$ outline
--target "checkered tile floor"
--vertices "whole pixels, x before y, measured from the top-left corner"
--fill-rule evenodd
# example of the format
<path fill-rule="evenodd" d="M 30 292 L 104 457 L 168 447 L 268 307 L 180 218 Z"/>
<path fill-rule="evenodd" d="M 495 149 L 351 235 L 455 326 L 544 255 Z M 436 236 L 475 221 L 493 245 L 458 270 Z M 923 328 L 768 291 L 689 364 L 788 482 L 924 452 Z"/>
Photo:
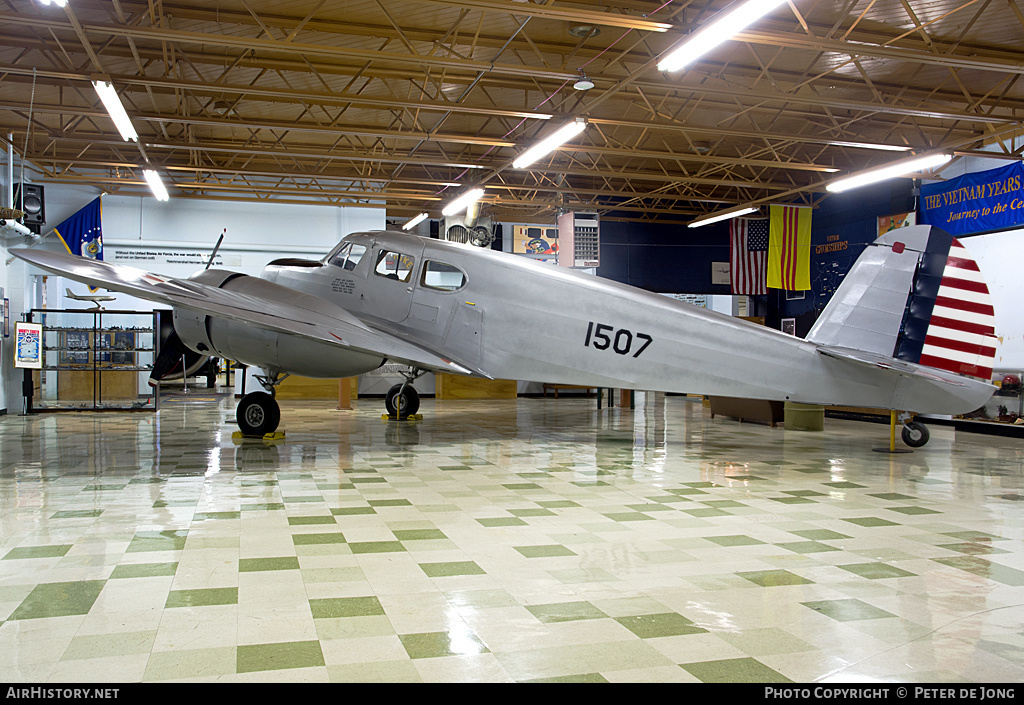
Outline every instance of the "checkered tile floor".
<path fill-rule="evenodd" d="M 636 410 L 596 410 L 594 399 L 527 399 L 499 402 L 424 402 L 422 422 L 383 422 L 378 400 L 362 400 L 359 411 L 339 412 L 329 402 L 284 402 L 285 442 L 232 441 L 234 399 L 165 405 L 159 414 L 54 414 L 0 419 L 0 681 L 669 681 L 1020 681 L 1024 676 L 1024 443 L 933 426 L 929 446 L 902 456 L 871 452 L 888 441 L 887 426 L 827 419 L 824 433 L 797 432 L 709 416 L 697 401 L 648 394 Z"/>

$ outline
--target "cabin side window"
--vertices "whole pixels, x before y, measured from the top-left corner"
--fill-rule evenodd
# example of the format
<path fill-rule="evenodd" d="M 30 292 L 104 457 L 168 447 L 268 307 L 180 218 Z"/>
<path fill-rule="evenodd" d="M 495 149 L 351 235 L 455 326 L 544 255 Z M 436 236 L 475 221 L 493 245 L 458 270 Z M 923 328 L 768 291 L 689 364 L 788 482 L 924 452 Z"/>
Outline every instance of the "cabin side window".
<path fill-rule="evenodd" d="M 421 283 L 426 288 L 444 291 L 455 291 L 465 286 L 467 279 L 465 273 L 455 266 L 435 261 L 427 261 L 424 266 Z"/>
<path fill-rule="evenodd" d="M 329 263 L 342 268 L 348 271 L 354 270 L 360 261 L 367 248 L 362 245 L 351 243 L 347 243 L 329 258 Z"/>
<path fill-rule="evenodd" d="M 414 257 L 396 252 L 386 250 L 382 250 L 378 256 L 375 273 L 379 276 L 403 282 L 409 282 L 415 262 Z"/>

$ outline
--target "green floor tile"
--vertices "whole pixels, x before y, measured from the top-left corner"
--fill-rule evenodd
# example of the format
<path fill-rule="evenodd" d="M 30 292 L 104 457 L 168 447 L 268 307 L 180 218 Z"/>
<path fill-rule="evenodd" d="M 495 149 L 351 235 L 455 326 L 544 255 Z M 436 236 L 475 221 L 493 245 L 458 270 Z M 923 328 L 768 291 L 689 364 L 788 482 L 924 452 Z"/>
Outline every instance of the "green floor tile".
<path fill-rule="evenodd" d="M 829 530 L 819 529 L 812 529 L 789 532 L 808 540 L 821 541 L 832 540 L 851 539 L 852 537 L 844 534 Z"/>
<path fill-rule="evenodd" d="M 326 665 L 319 641 L 293 642 L 237 646 L 237 673 L 245 673 L 314 667 Z"/>
<path fill-rule="evenodd" d="M 300 569 L 299 558 L 292 556 L 290 557 L 272 557 L 241 559 L 239 560 L 238 573 L 251 572 L 271 571 Z"/>
<path fill-rule="evenodd" d="M 803 554 L 840 551 L 841 549 L 816 541 L 804 541 L 802 542 L 793 542 L 774 544 L 777 546 L 796 553 Z"/>
<path fill-rule="evenodd" d="M 475 634 L 462 630 L 463 631 L 405 634 L 400 634 L 399 639 L 411 659 L 437 658 L 449 656 L 491 653 Z"/>
<path fill-rule="evenodd" d="M 7 619 L 11 621 L 88 614 L 106 583 L 103 579 L 97 581 L 86 581 L 47 583 L 36 585 L 28 595 Z"/>
<path fill-rule="evenodd" d="M 309 600 L 313 619 L 358 617 L 371 616 L 384 616 L 385 612 L 377 597 L 322 598 Z"/>
<path fill-rule="evenodd" d="M 169 593 L 164 608 L 196 607 L 238 604 L 238 587 L 226 587 L 224 588 L 211 588 L 180 590 L 173 590 Z"/>
<path fill-rule="evenodd" d="M 793 683 L 791 680 L 753 658 L 739 658 L 714 661 L 680 664 L 682 668 L 703 682 L 708 683 Z"/>
<path fill-rule="evenodd" d="M 1016 587 L 1024 586 L 1024 571 L 1015 569 L 970 555 L 932 559 L 938 563 L 969 572 L 983 578 L 990 579 L 1003 584 Z"/>
<path fill-rule="evenodd" d="M 895 618 L 895 615 L 857 599 L 846 599 L 842 600 L 829 600 L 805 602 L 801 604 L 835 620 L 843 622 L 887 618 Z"/>
<path fill-rule="evenodd" d="M 437 529 L 420 529 L 418 530 L 394 530 L 392 532 L 399 541 L 438 540 L 447 539 L 447 536 L 441 531 Z"/>
<path fill-rule="evenodd" d="M 661 613 L 615 618 L 618 622 L 641 638 L 652 638 L 689 635 L 708 632 L 707 630 L 697 626 L 690 620 L 676 613 Z"/>
<path fill-rule="evenodd" d="M 516 551 L 528 558 L 562 557 L 567 556 L 576 556 L 577 554 L 569 549 L 561 545 L 541 545 L 539 546 L 528 546 L 514 547 Z"/>
<path fill-rule="evenodd" d="M 357 542 L 348 544 L 353 554 L 389 553 L 394 552 L 403 552 L 407 550 L 403 544 L 399 541 L 374 541 L 370 542 Z"/>
<path fill-rule="evenodd" d="M 856 518 L 844 518 L 843 521 L 859 525 L 865 527 L 871 527 L 894 526 L 898 525 L 897 523 L 876 517 L 860 517 Z"/>
<path fill-rule="evenodd" d="M 867 579 L 876 579 L 914 577 L 916 574 L 901 569 L 884 563 L 866 563 L 860 564 L 839 565 L 838 567 Z"/>
<path fill-rule="evenodd" d="M 366 507 L 356 507 L 331 509 L 331 511 L 333 516 L 351 516 L 376 514 L 375 509 L 371 506 Z"/>
<path fill-rule="evenodd" d="M 725 536 L 703 537 L 707 540 L 724 547 L 742 546 L 763 544 L 765 542 L 743 535 L 733 535 L 731 536 Z"/>
<path fill-rule="evenodd" d="M 518 517 L 554 516 L 555 516 L 555 513 L 545 508 L 536 507 L 534 508 L 512 509 L 508 510 L 513 516 Z"/>
<path fill-rule="evenodd" d="M 494 528 L 494 527 L 517 526 L 528 526 L 527 522 L 515 517 L 497 517 L 495 518 L 487 518 L 477 519 L 476 521 L 485 527 Z"/>
<path fill-rule="evenodd" d="M 760 571 L 739 572 L 737 575 L 747 580 L 763 587 L 771 587 L 810 584 L 814 582 L 785 570 L 766 570 Z"/>
<path fill-rule="evenodd" d="M 336 525 L 337 522 L 333 515 L 329 516 L 298 516 L 288 517 L 288 525 L 293 526 L 324 525 Z"/>
<path fill-rule="evenodd" d="M 904 507 L 886 507 L 886 511 L 892 511 L 906 515 L 911 516 L 931 514 L 939 514 L 941 512 L 923 507 L 913 506 L 906 506 Z"/>
<path fill-rule="evenodd" d="M 52 519 L 67 518 L 93 518 L 98 517 L 105 511 L 101 509 L 93 509 L 91 510 L 73 510 L 59 511 L 50 516 Z"/>
<path fill-rule="evenodd" d="M 606 618 L 606 614 L 588 602 L 582 601 L 566 602 L 538 605 L 529 605 L 525 608 L 530 612 L 540 621 L 544 623 L 556 623 L 583 620 Z"/>
<path fill-rule="evenodd" d="M 63 557 L 74 546 L 71 544 L 61 545 L 33 546 L 14 548 L 4 555 L 3 560 L 17 560 L 37 558 L 48 558 Z"/>
<path fill-rule="evenodd" d="M 301 546 L 331 544 L 342 544 L 347 542 L 343 534 L 339 532 L 333 532 L 331 533 L 323 533 L 295 534 L 291 537 L 295 546 Z"/>
<path fill-rule="evenodd" d="M 475 562 L 469 561 L 463 561 L 459 562 L 445 562 L 420 564 L 420 567 L 429 578 L 475 575 L 484 575 L 485 571 L 478 566 Z"/>
<path fill-rule="evenodd" d="M 116 566 L 110 577 L 112 579 L 120 579 L 150 577 L 172 576 L 175 574 L 178 564 L 177 562 L 166 562 L 164 563 L 124 564 Z"/>
<path fill-rule="evenodd" d="M 368 502 L 371 507 L 389 507 L 412 506 L 410 501 L 403 499 L 391 499 L 387 500 L 369 500 Z"/>
<path fill-rule="evenodd" d="M 184 548 L 188 532 L 185 530 L 169 531 L 137 532 L 127 547 L 126 552 L 130 553 L 137 552 L 164 551 L 180 551 Z"/>

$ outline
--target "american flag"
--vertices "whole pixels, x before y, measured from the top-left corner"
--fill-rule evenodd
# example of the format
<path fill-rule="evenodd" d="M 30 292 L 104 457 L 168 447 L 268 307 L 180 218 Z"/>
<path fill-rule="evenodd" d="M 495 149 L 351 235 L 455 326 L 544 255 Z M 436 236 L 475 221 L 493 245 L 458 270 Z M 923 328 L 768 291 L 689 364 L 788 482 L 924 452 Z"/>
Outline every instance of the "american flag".
<path fill-rule="evenodd" d="M 766 270 L 769 228 L 767 219 L 748 219 L 738 218 L 730 221 L 730 273 L 732 293 L 740 295 L 767 295 Z"/>

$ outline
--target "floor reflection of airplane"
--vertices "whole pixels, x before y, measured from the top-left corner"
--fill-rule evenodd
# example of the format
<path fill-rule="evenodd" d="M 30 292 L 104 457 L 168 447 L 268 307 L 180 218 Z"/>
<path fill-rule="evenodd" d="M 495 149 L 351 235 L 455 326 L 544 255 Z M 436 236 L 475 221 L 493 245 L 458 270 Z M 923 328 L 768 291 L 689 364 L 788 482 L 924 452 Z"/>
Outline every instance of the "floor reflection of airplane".
<path fill-rule="evenodd" d="M 115 301 L 116 297 L 104 295 L 79 295 L 72 292 L 70 288 L 66 288 L 66 297 L 74 300 L 93 303 L 97 309 L 102 309 L 101 302 Z"/>
<path fill-rule="evenodd" d="M 187 348 L 262 368 L 262 391 L 248 394 L 239 403 L 237 421 L 244 432 L 260 435 L 276 429 L 281 415 L 273 396 L 274 386 L 288 374 L 325 378 L 349 377 L 370 371 L 389 361 L 410 366 L 406 383 L 392 387 L 385 400 L 389 413 L 401 417 L 415 412 L 420 401 L 410 382 L 428 370 L 484 377 L 779 400 L 943 414 L 969 413 L 992 395 L 993 315 L 987 291 L 973 262 L 954 238 L 926 225 L 883 234 L 859 258 L 805 340 L 618 283 L 494 251 L 388 231 L 349 234 L 324 260 L 282 259 L 269 264 L 260 278 L 213 268 L 181 280 L 62 253 L 20 249 L 11 253 L 50 272 L 173 306 L 175 331 Z M 920 424 L 904 427 L 904 440 L 920 445 L 928 434 Z"/>

